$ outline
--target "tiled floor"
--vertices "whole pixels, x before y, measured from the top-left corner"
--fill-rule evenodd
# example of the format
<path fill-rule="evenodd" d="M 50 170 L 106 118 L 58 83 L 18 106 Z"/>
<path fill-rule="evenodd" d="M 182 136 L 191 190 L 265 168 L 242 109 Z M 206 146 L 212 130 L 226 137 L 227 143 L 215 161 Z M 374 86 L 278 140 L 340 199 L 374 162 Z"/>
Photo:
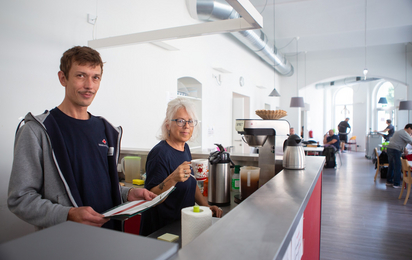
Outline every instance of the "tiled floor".
<path fill-rule="evenodd" d="M 376 184 L 373 180 L 376 169 L 371 160 L 366 159 L 363 152 L 352 152 L 341 154 L 343 164 L 336 169 L 324 169 L 323 174 L 322 207 L 321 234 L 321 260 L 360 259 L 412 259 L 412 197 L 405 206 L 403 204 L 406 192 L 404 192 L 402 199 L 398 200 L 400 189 L 385 186 L 386 179 L 377 179 Z"/>

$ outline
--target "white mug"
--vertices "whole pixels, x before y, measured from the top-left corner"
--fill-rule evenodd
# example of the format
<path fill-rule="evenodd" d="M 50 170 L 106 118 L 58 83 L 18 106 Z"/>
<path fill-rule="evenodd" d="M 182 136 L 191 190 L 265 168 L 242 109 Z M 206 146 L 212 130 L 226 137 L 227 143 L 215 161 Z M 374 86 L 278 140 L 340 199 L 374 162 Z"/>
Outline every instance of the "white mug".
<path fill-rule="evenodd" d="M 203 181 L 207 179 L 209 169 L 208 168 L 208 159 L 195 159 L 197 160 L 192 160 L 191 163 L 195 178 L 199 181 Z"/>

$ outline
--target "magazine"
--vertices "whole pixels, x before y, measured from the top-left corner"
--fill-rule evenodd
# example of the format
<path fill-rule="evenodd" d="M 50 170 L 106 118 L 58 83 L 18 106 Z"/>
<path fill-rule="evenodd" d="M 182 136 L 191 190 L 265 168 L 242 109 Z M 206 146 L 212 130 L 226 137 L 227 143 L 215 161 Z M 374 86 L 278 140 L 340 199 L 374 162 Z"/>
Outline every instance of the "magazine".
<path fill-rule="evenodd" d="M 169 189 L 156 197 L 150 201 L 142 200 L 133 201 L 129 201 L 110 209 L 102 214 L 107 218 L 122 220 L 126 220 L 150 208 L 155 206 L 163 201 L 175 188 L 174 186 Z"/>

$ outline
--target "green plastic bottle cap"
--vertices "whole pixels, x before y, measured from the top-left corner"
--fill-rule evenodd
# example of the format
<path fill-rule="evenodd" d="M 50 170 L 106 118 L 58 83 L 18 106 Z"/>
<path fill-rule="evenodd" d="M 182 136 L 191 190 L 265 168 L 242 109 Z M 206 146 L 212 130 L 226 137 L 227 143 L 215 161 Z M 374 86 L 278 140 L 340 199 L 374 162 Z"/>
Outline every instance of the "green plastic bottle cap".
<path fill-rule="evenodd" d="M 194 206 L 193 208 L 193 212 L 200 212 L 200 210 L 199 206 Z"/>

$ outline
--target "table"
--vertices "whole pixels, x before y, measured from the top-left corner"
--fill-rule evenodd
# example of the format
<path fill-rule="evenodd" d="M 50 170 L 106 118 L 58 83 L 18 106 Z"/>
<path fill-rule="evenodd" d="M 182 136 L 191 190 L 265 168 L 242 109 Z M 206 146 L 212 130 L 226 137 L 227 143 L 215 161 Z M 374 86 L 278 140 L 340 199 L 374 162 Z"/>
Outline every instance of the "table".
<path fill-rule="evenodd" d="M 303 149 L 306 155 L 308 155 L 308 152 L 314 152 L 316 156 L 317 155 L 322 155 L 322 154 L 324 147 L 303 147 Z"/>

